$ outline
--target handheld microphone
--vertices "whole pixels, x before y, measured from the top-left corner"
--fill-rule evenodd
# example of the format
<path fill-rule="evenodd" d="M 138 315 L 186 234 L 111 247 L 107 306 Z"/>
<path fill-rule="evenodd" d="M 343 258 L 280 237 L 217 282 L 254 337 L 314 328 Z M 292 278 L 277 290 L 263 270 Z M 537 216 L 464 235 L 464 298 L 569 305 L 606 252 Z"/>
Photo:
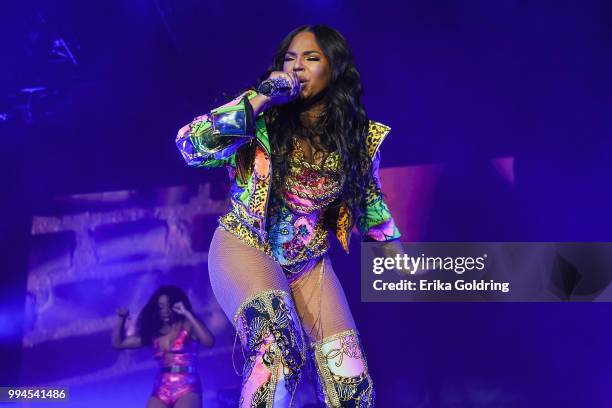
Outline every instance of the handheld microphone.
<path fill-rule="evenodd" d="M 282 77 L 271 79 L 267 79 L 260 84 L 257 89 L 257 92 L 266 96 L 270 97 L 286 93 L 290 93 L 292 88 L 288 81 Z"/>

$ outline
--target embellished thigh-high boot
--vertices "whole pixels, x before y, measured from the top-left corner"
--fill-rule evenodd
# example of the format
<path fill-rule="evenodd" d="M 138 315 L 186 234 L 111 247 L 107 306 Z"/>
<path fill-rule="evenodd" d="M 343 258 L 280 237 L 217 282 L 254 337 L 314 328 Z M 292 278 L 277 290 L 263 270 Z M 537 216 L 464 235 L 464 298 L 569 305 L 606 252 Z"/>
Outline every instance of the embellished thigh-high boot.
<path fill-rule="evenodd" d="M 305 359 L 305 345 L 299 320 L 290 294 L 281 290 L 267 290 L 249 298 L 242 303 L 234 317 L 234 323 L 242 343 L 246 359 L 243 371 L 243 380 L 239 408 L 266 408 L 289 407 L 302 373 Z"/>
<path fill-rule="evenodd" d="M 312 345 L 314 360 L 318 374 L 320 399 L 324 401 L 326 407 L 356 407 L 360 408 L 373 407 L 375 396 L 365 357 L 356 330 L 351 329 L 336 334 L 315 342 Z"/>

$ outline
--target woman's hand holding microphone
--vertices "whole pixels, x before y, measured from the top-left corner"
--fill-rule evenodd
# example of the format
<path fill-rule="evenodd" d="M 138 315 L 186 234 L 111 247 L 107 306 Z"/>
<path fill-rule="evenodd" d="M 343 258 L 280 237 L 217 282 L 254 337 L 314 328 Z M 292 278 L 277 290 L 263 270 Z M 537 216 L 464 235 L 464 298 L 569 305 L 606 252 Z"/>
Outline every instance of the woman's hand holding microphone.
<path fill-rule="evenodd" d="M 274 106 L 285 104 L 299 97 L 301 90 L 301 84 L 296 74 L 292 72 L 290 73 L 282 71 L 273 71 L 268 78 L 261 83 L 257 89 L 258 93 L 250 102 L 253 108 L 255 116 L 268 109 Z"/>

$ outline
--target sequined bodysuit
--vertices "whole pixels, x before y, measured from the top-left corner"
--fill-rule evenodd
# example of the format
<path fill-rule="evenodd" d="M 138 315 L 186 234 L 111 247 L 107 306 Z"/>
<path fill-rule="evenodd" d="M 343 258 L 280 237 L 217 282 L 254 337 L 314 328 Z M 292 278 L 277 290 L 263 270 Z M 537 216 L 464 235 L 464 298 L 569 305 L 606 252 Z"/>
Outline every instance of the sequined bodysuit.
<path fill-rule="evenodd" d="M 323 215 L 327 206 L 337 199 L 340 194 L 342 185 L 342 179 L 339 156 L 337 152 L 328 153 L 320 160 L 313 163 L 308 162 L 298 140 L 294 137 L 293 148 L 289 158 L 288 169 L 284 184 L 282 200 L 274 200 L 270 209 L 270 217 L 269 242 L 272 255 L 282 267 L 290 283 L 311 268 L 329 249 L 328 232 L 323 223 Z"/>
<path fill-rule="evenodd" d="M 190 392 L 201 394 L 201 384 L 196 370 L 197 362 L 198 343 L 191 337 L 186 329 L 182 326 L 173 342 L 168 349 L 162 349 L 160 343 L 160 337 L 153 338 L 153 346 L 155 357 L 158 361 L 160 366 L 160 372 L 153 389 L 153 396 L 157 397 L 168 406 L 171 407 L 184 395 Z"/>

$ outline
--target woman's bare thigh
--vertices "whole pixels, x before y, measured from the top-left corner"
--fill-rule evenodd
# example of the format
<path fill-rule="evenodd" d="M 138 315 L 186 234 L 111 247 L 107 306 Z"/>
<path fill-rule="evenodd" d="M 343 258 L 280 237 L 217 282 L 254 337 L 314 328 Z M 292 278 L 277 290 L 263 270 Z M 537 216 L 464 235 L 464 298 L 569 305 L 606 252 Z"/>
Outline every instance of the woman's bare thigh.
<path fill-rule="evenodd" d="M 346 297 L 338 279 L 332 267 L 329 257 L 325 256 L 312 270 L 292 283 L 291 289 L 297 311 L 305 331 L 311 341 L 317 341 L 342 331 L 356 328 Z"/>
<path fill-rule="evenodd" d="M 271 289 L 281 289 L 290 293 L 286 278 L 279 264 L 263 252 L 244 243 L 232 234 L 220 228 L 217 228 L 212 239 L 208 255 L 208 265 L 211 285 L 218 302 L 230 320 L 233 318 L 235 312 L 244 300 L 260 292 Z"/>
<path fill-rule="evenodd" d="M 193 392 L 189 392 L 178 399 L 174 405 L 174 408 L 201 408 L 202 404 L 200 395 Z"/>
<path fill-rule="evenodd" d="M 148 401 L 146 407 L 147 408 L 168 408 L 166 404 L 156 397 L 154 396 L 152 396 Z"/>

